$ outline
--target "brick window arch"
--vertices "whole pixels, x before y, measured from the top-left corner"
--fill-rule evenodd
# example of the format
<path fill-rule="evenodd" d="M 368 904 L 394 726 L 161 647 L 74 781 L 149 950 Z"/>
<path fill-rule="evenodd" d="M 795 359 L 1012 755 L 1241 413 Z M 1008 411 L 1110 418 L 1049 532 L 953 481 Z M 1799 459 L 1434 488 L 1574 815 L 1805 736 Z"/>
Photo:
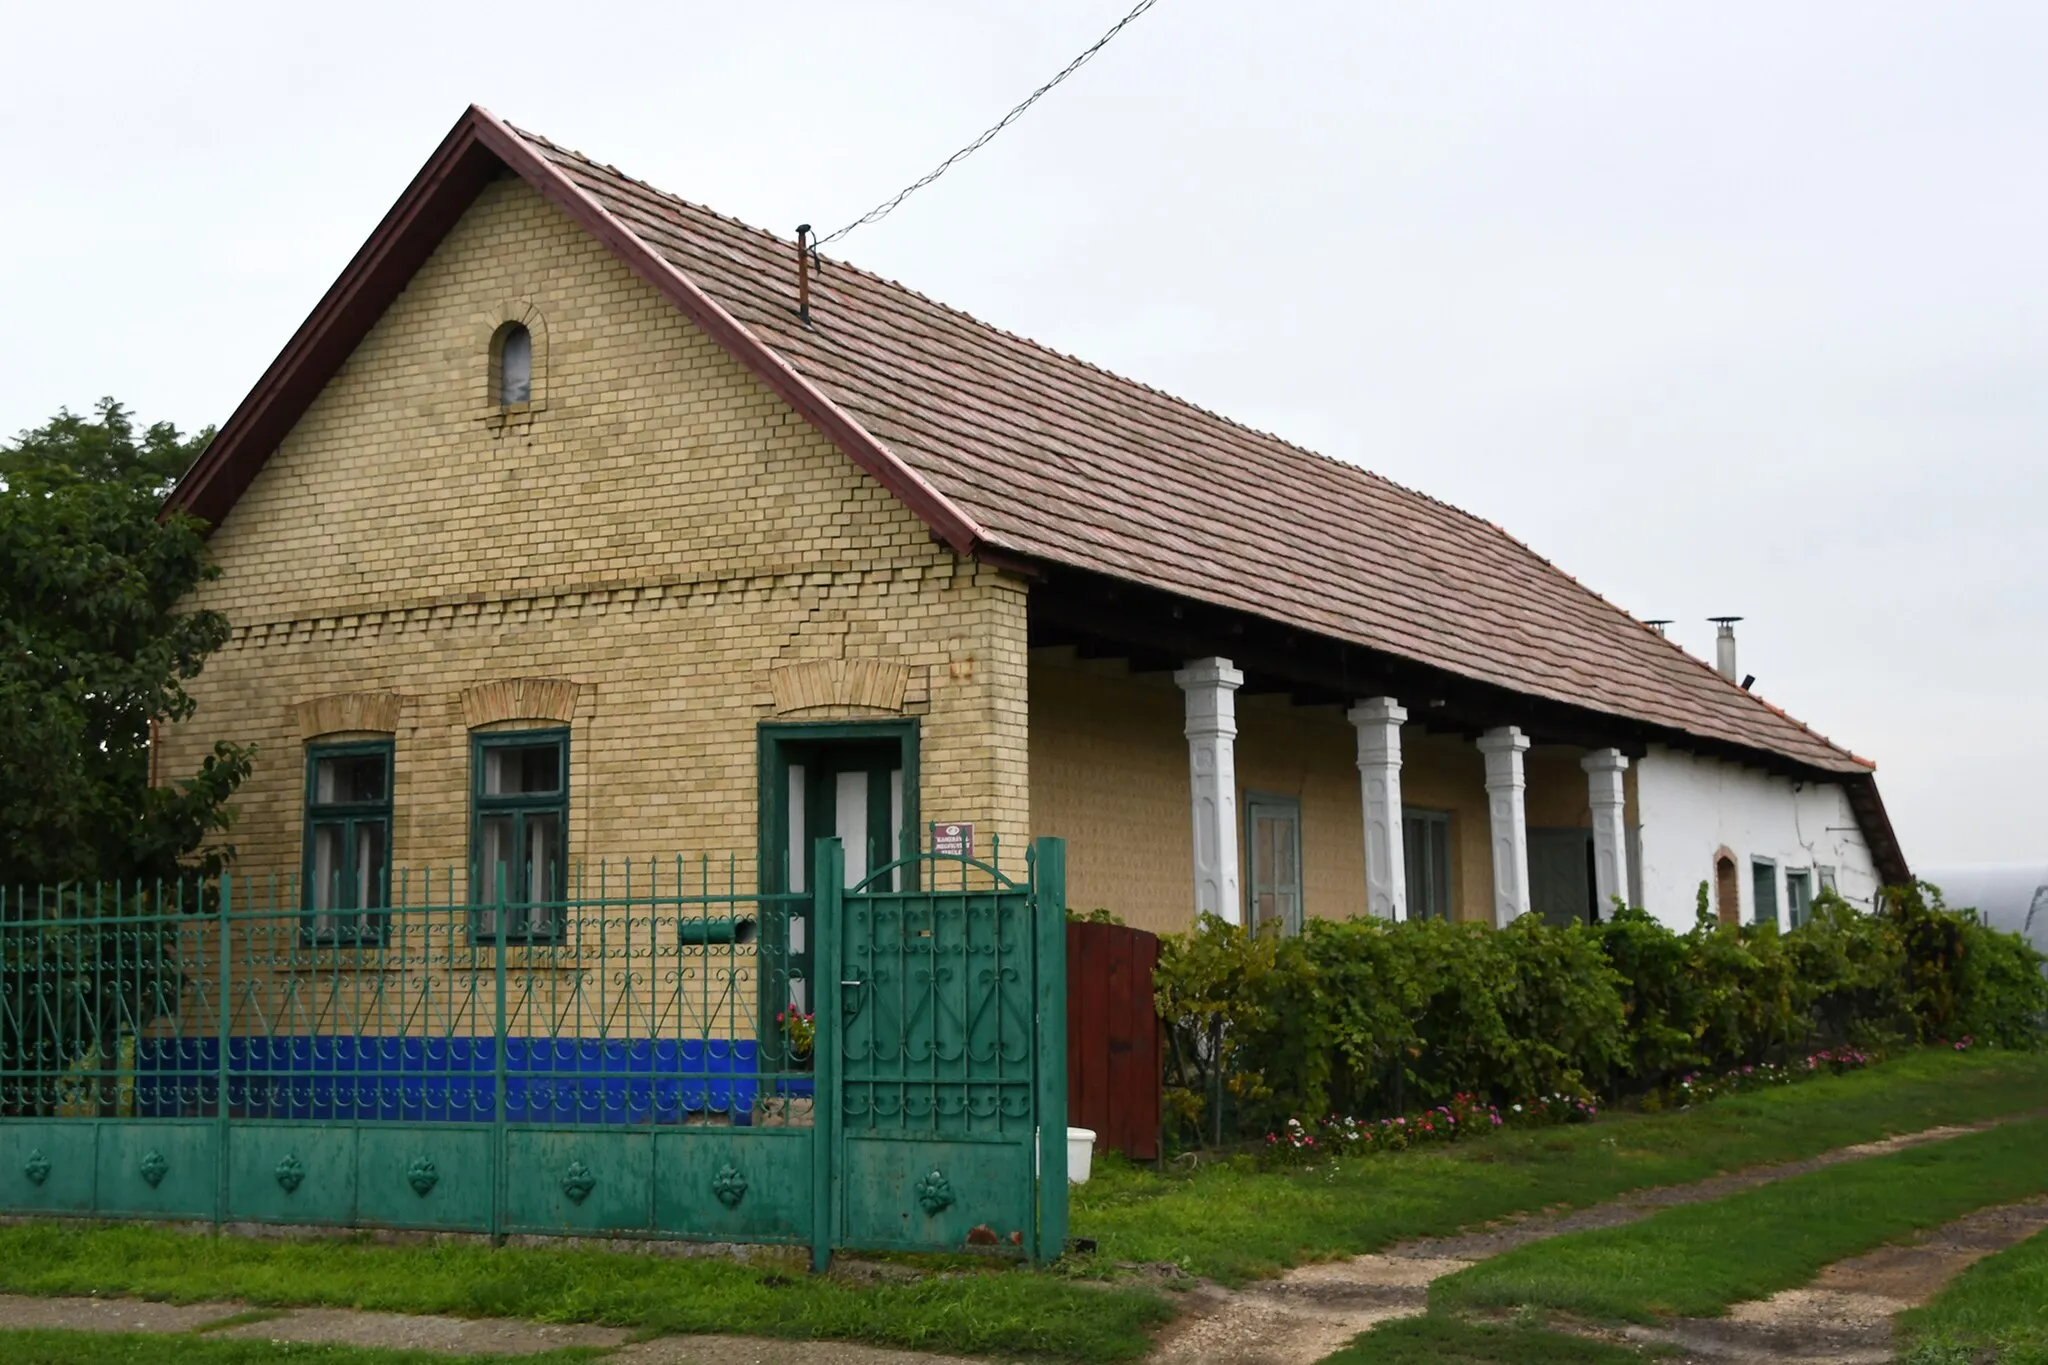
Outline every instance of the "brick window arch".
<path fill-rule="evenodd" d="M 530 329 L 522 323 L 510 323 L 500 330 L 497 343 L 497 383 L 498 405 L 502 408 L 522 407 L 530 403 L 532 396 L 532 376 L 533 344 Z"/>
<path fill-rule="evenodd" d="M 1717 920 L 1724 925 L 1737 925 L 1740 921 L 1740 888 L 1737 861 L 1731 850 L 1723 847 L 1716 854 L 1714 866 L 1715 909 Z"/>
<path fill-rule="evenodd" d="M 546 321 L 537 308 L 527 304 L 509 301 L 480 319 L 479 339 L 483 345 L 485 416 L 495 424 L 524 419 L 546 408 L 549 349 Z"/>

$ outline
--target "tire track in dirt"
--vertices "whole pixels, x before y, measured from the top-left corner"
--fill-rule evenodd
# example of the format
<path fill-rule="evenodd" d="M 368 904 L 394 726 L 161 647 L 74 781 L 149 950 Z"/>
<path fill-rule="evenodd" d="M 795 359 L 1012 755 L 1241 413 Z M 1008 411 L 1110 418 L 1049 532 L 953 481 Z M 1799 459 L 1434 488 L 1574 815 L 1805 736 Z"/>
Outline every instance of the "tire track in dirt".
<path fill-rule="evenodd" d="M 1431 1281 L 1517 1247 L 1569 1233 L 1626 1225 L 1669 1207 L 1703 1202 L 1843 1163 L 1880 1156 L 1992 1128 L 2028 1115 L 2013 1115 L 1977 1125 L 1939 1127 L 1836 1149 L 1808 1158 L 1731 1173 L 1688 1184 L 1640 1190 L 1582 1210 L 1528 1214 L 1476 1231 L 1403 1243 L 1383 1252 L 1299 1267 L 1275 1279 L 1236 1290 L 1205 1283 L 1188 1292 L 1184 1312 L 1163 1336 L 1148 1365 L 1313 1365 L 1381 1321 L 1425 1313 Z"/>
<path fill-rule="evenodd" d="M 1723 1319 L 1683 1319 L 1655 1328 L 1628 1328 L 1623 1334 L 1632 1341 L 1678 1346 L 1689 1360 L 1727 1362 L 1799 1361 L 1812 1365 L 1876 1365 L 1893 1359 L 1893 1316 L 1927 1302 L 1969 1265 L 2048 1229 L 2048 1196 L 1979 1210 L 1904 1243 L 1887 1246 L 1829 1265 L 1809 1284 L 1760 1300 L 1734 1305 Z"/>

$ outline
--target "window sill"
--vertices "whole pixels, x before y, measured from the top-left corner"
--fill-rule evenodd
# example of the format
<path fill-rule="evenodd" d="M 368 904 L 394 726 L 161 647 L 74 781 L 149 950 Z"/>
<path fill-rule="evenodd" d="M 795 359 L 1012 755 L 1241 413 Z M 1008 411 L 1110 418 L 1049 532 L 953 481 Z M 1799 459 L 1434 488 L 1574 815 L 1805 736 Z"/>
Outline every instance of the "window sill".
<path fill-rule="evenodd" d="M 546 410 L 547 403 L 543 400 L 492 408 L 483 414 L 481 419 L 486 428 L 496 431 L 529 425 L 536 414 Z"/>

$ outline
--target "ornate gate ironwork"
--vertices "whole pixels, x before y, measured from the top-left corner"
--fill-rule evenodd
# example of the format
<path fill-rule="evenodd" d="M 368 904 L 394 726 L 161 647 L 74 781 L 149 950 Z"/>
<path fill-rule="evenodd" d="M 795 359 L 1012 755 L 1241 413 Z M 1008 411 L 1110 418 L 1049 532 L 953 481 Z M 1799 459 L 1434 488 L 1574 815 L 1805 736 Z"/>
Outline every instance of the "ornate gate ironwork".
<path fill-rule="evenodd" d="M 678 1239 L 806 1244 L 821 1268 L 835 1248 L 954 1247 L 992 1240 L 1011 1254 L 1057 1256 L 1065 1235 L 1062 849 L 1056 840 L 1035 846 L 1029 886 L 963 863 L 948 893 L 844 892 L 838 841 L 822 840 L 816 889 L 800 896 L 740 890 L 735 864 L 643 863 L 576 878 L 558 903 L 476 902 L 461 876 L 395 877 L 391 905 L 352 917 L 344 934 L 296 883 L 233 878 L 197 886 L 0 893 L 0 1213 Z M 842 1006 L 818 1011 L 814 1040 L 765 1002 L 789 998 L 790 957 L 761 925 L 794 912 L 813 916 L 824 951 L 819 978 L 875 983 L 804 994 Z M 925 857 L 920 883 L 942 883 L 948 860 Z"/>
<path fill-rule="evenodd" d="M 1045 839 L 1030 851 L 1028 883 L 1013 882 L 992 863 L 930 853 L 879 869 L 844 897 L 825 970 L 838 980 L 838 1041 L 824 1085 L 833 1097 L 837 1234 L 844 1244 L 927 1251 L 979 1244 L 1012 1248 L 1034 1258 L 1058 1255 L 1065 1237 L 1065 929 L 1063 844 Z"/>

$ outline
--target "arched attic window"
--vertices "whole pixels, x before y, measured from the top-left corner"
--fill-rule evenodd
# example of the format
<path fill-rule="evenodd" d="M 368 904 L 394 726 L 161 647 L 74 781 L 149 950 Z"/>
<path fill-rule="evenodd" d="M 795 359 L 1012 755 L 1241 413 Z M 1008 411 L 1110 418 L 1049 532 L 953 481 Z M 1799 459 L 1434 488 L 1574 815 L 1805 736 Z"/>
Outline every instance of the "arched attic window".
<path fill-rule="evenodd" d="M 496 360 L 496 390 L 500 408 L 507 408 L 529 404 L 532 396 L 533 346 L 531 333 L 524 324 L 512 323 L 501 330 L 498 340 Z"/>

